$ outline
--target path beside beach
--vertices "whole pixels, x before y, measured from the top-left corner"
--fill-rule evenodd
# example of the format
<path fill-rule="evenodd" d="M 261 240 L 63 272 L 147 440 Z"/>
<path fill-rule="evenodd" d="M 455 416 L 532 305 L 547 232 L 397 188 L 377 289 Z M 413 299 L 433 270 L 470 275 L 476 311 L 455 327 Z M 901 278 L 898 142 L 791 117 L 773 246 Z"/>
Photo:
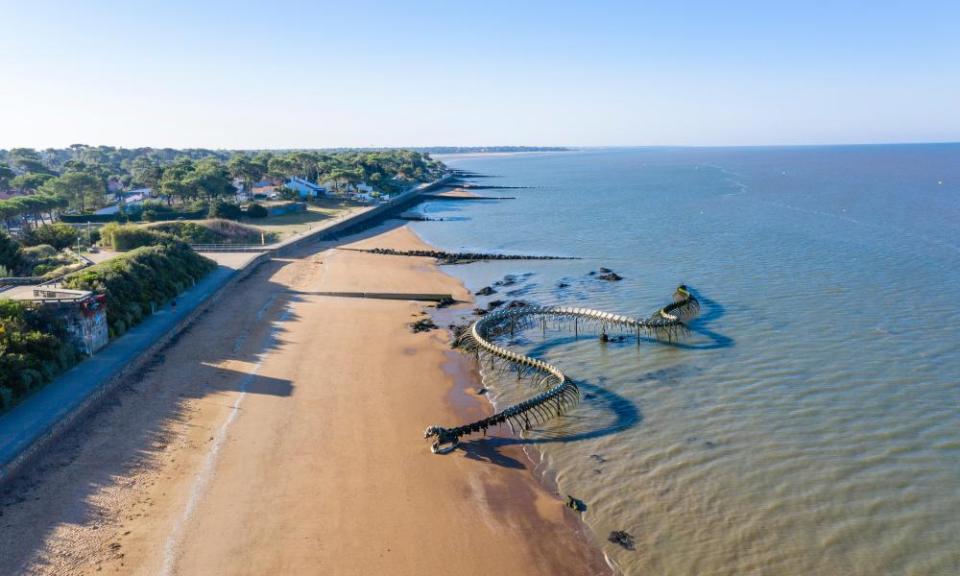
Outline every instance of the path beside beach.
<path fill-rule="evenodd" d="M 425 303 L 322 296 L 316 293 L 341 291 L 447 293 L 469 301 L 465 288 L 427 259 L 344 251 L 318 244 L 295 255 L 265 263 L 158 356 L 149 369 L 136 377 L 0 495 L 3 513 L 0 517 L 0 573 L 91 574 L 101 571 L 140 574 L 590 574 L 607 572 L 600 552 L 589 545 L 576 518 L 535 480 L 518 447 L 432 455 L 421 431 L 429 424 L 449 424 L 490 411 L 484 399 L 464 391 L 477 386 L 470 359 L 450 351 L 445 330 L 413 334 L 408 325 L 422 316 Z M 428 248 L 408 228 L 385 225 L 350 246 L 409 250 Z"/>

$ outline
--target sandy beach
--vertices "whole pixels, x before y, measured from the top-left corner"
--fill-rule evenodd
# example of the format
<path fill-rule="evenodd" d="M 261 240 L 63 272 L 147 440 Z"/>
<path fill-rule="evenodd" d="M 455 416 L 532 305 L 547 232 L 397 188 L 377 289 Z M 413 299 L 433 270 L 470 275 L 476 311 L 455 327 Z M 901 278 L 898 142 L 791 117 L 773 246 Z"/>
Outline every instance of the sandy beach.
<path fill-rule="evenodd" d="M 0 573 L 46 574 L 464 574 L 608 574 L 602 555 L 590 545 L 576 516 L 536 481 L 518 446 L 486 449 L 476 441 L 448 456 L 432 455 L 421 433 L 428 424 L 453 424 L 491 410 L 484 399 L 471 391 L 478 386 L 471 359 L 450 350 L 445 329 L 413 334 L 408 325 L 424 315 L 425 303 L 322 296 L 318 292 L 341 291 L 451 293 L 465 303 L 471 298 L 460 283 L 439 271 L 431 259 L 376 255 L 315 244 L 311 250 L 264 264 L 158 356 L 152 367 L 132 380 L 0 494 Z M 427 248 L 407 227 L 383 226 L 348 245 L 409 250 Z"/>

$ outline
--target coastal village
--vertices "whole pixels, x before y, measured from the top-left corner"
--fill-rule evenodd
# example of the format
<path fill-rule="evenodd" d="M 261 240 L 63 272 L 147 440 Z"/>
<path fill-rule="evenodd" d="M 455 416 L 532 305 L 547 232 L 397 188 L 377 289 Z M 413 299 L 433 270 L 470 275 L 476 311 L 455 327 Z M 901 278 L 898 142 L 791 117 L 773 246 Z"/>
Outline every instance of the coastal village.
<path fill-rule="evenodd" d="M 212 265 L 195 264 L 196 275 L 172 279 L 157 293 L 128 294 L 121 285 L 136 286 L 136 267 L 117 276 L 118 265 L 134 264 L 146 249 L 163 252 L 178 250 L 192 259 L 230 265 L 239 250 L 259 250 L 339 216 L 377 205 L 441 174 L 442 165 L 417 152 L 397 151 L 354 153 L 230 153 L 210 151 L 132 150 L 77 145 L 65 150 L 0 150 L 0 297 L 4 339 L 17 332 L 33 334 L 40 344 L 3 341 L 4 356 L 0 360 L 0 412 L 6 410 L 85 356 L 90 356 L 200 279 Z M 184 270 L 156 271 L 174 277 Z"/>

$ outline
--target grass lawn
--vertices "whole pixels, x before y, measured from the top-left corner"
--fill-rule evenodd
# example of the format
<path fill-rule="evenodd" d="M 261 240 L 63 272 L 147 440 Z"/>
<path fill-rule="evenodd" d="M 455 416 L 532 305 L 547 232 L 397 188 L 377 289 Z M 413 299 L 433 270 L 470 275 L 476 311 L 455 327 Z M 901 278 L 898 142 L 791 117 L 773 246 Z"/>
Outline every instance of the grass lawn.
<path fill-rule="evenodd" d="M 306 212 L 294 213 L 254 220 L 250 219 L 243 221 L 266 231 L 273 232 L 284 238 L 312 229 L 335 217 L 357 209 L 365 205 L 348 200 L 325 198 L 316 203 L 309 204 Z"/>

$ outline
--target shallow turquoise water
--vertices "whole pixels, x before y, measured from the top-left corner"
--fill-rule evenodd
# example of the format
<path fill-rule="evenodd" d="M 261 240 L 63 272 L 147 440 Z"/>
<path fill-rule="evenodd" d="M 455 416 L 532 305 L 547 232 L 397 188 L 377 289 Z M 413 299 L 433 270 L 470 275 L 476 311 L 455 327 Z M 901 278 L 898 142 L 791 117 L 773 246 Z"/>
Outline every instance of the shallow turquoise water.
<path fill-rule="evenodd" d="M 507 274 L 532 273 L 511 296 L 543 303 L 567 303 L 644 316 L 666 303 L 678 282 L 691 284 L 705 305 L 692 337 L 679 346 L 630 341 L 606 344 L 560 331 L 530 331 L 513 343 L 519 349 L 557 364 L 582 385 L 587 399 L 572 413 L 521 440 L 540 451 L 563 491 L 584 499 L 589 507 L 584 517 L 611 560 L 627 574 L 960 574 L 960 163 L 960 145 L 805 148 L 592 150 L 583 152 L 443 158 L 450 165 L 496 176 L 476 183 L 530 187 L 492 192 L 518 198 L 499 202 L 433 202 L 420 209 L 445 221 L 414 223 L 418 234 L 441 248 L 571 255 L 583 260 L 495 263 L 448 267 L 476 290 Z M 511 378 L 500 382 L 486 376 L 498 404 L 516 401 L 530 392 Z M 627 530 L 637 539 L 634 552 L 605 541 L 611 530 Z M 610 284 L 586 275 L 601 266 L 613 268 L 626 279 Z"/>

